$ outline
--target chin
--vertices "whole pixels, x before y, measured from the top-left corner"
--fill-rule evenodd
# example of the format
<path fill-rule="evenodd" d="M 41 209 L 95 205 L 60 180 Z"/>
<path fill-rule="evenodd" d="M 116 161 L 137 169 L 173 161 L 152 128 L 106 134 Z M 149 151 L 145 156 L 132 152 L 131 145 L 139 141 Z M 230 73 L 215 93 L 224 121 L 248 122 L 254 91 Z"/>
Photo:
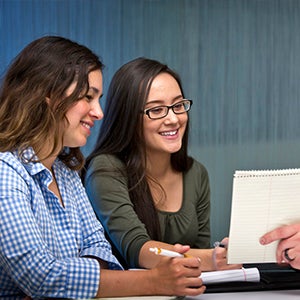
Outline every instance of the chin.
<path fill-rule="evenodd" d="M 175 153 L 179 151 L 181 149 L 182 145 L 181 143 L 180 145 L 169 148 L 169 152 L 171 153 Z"/>
<path fill-rule="evenodd" d="M 76 143 L 73 142 L 72 144 L 66 145 L 66 147 L 73 148 L 77 148 L 82 147 L 86 145 L 86 141 L 82 142 L 84 141 Z"/>
<path fill-rule="evenodd" d="M 168 149 L 165 151 L 171 154 L 178 152 L 181 148 L 182 147 L 177 147 L 179 148 L 175 147 L 177 148 Z"/>

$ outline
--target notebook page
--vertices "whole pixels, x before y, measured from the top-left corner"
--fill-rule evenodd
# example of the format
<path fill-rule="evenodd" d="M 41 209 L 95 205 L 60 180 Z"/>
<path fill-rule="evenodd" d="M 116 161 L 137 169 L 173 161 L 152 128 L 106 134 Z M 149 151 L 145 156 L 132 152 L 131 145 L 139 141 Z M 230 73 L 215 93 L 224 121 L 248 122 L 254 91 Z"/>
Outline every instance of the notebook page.
<path fill-rule="evenodd" d="M 294 223 L 300 221 L 300 169 L 291 169 L 287 170 L 273 170 L 269 171 L 265 170 L 257 171 L 236 171 L 233 181 L 233 188 L 228 253 L 228 263 L 255 263 L 276 262 L 276 252 L 277 242 L 264 246 L 259 243 L 259 238 L 265 233 L 279 226 Z"/>

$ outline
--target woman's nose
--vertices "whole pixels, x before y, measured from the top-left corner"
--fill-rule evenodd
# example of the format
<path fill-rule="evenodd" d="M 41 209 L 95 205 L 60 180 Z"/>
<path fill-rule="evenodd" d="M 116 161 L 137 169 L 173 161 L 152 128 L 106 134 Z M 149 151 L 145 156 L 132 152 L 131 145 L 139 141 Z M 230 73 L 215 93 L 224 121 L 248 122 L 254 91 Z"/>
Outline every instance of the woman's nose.
<path fill-rule="evenodd" d="M 178 120 L 178 115 L 174 113 L 175 112 L 171 109 L 169 109 L 168 113 L 165 117 L 165 121 L 173 122 L 177 122 Z"/>
<path fill-rule="evenodd" d="M 94 102 L 91 106 L 90 114 L 97 120 L 101 120 L 102 119 L 104 114 L 103 115 L 103 111 L 99 102 L 97 101 L 98 102 Z"/>

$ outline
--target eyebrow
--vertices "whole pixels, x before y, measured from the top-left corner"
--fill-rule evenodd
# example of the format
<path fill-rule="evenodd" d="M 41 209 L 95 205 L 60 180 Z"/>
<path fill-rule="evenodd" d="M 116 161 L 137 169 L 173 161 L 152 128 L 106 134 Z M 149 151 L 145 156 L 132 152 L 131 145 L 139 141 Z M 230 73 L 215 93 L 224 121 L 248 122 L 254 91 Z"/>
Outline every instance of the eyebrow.
<path fill-rule="evenodd" d="M 99 92 L 99 90 L 98 89 L 94 87 L 90 87 L 89 89 L 94 91 L 94 92 L 98 94 Z"/>
<path fill-rule="evenodd" d="M 160 104 L 160 102 L 166 101 L 164 100 L 160 100 L 156 99 L 154 100 L 150 100 L 150 101 L 146 103 L 146 105 L 151 104 Z M 184 95 L 179 95 L 175 97 L 171 100 L 174 101 L 176 101 L 177 100 L 185 98 L 182 96 Z M 163 105 L 162 103 L 161 105 Z"/>

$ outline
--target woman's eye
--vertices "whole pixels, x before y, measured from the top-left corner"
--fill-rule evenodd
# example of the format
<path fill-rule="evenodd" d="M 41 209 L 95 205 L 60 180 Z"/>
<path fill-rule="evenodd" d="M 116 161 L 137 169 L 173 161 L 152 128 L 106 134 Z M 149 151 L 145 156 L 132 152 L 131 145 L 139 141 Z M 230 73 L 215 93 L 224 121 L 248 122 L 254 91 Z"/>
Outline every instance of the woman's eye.
<path fill-rule="evenodd" d="M 162 107 L 156 107 L 158 108 L 153 108 L 151 109 L 151 113 L 155 114 L 159 114 L 162 113 L 163 109 Z"/>
<path fill-rule="evenodd" d="M 184 108 L 183 103 L 179 103 L 175 105 L 174 108 L 176 111 L 180 111 Z"/>
<path fill-rule="evenodd" d="M 88 101 L 90 101 L 94 98 L 90 95 L 87 95 L 85 96 Z"/>

